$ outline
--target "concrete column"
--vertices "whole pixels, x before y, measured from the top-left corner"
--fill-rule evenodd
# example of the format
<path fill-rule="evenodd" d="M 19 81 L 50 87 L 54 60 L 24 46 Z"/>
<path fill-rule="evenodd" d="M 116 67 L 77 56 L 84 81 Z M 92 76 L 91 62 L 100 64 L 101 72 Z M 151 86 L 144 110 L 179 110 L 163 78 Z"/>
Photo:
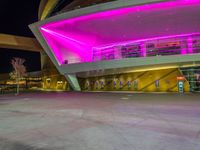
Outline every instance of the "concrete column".
<path fill-rule="evenodd" d="M 77 78 L 75 74 L 65 74 L 65 76 L 70 85 L 74 91 L 81 91 L 81 89 Z"/>

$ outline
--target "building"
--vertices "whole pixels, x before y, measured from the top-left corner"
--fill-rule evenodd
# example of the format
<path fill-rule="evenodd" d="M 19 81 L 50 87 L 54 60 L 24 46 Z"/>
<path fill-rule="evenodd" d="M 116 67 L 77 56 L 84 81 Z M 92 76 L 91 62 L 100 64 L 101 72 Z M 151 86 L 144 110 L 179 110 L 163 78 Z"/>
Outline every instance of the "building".
<path fill-rule="evenodd" d="M 69 1 L 41 1 L 39 15 L 41 20 L 30 25 L 30 28 L 45 51 L 61 75 L 65 76 L 72 89 L 76 91 L 110 91 L 115 90 L 124 91 L 167 92 L 200 91 L 200 78 L 199 74 L 200 64 L 200 0 L 117 0 L 113 1 L 91 0 L 83 1 L 79 0 Z"/>

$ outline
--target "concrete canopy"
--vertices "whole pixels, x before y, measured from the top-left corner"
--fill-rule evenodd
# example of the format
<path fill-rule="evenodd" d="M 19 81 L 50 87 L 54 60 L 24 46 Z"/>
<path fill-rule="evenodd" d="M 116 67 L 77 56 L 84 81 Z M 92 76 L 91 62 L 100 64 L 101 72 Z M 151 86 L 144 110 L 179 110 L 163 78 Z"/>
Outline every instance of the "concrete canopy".
<path fill-rule="evenodd" d="M 92 6 L 63 13 L 39 22 L 30 25 L 31 29 L 40 43 L 60 72 L 68 77 L 68 75 L 73 76 L 73 83 L 77 84 L 74 77 L 77 72 L 85 72 L 95 70 L 113 69 L 138 66 L 139 63 L 143 66 L 150 64 L 169 63 L 194 62 L 200 60 L 200 54 L 189 55 L 187 56 L 182 56 L 177 60 L 170 56 L 162 56 L 158 58 L 147 58 L 143 59 L 137 58 L 130 58 L 126 60 L 114 60 L 106 62 L 92 62 L 92 57 L 93 49 L 116 44 L 139 40 L 145 40 L 155 38 L 188 34 L 193 34 L 200 33 L 200 0 L 173 0 L 169 1 L 163 0 L 142 0 L 138 1 L 128 0 L 119 0 L 113 2 Z M 68 64 L 64 64 L 65 60 L 68 60 Z M 75 88 L 79 90 L 81 88 Z"/>
<path fill-rule="evenodd" d="M 45 39 L 55 55 L 57 59 L 59 64 L 61 64 L 66 60 L 68 60 L 68 63 L 85 62 L 92 62 L 92 49 L 96 47 L 100 48 L 101 47 L 108 45 L 149 38 L 169 36 L 174 35 L 196 33 L 200 32 L 200 27 L 199 29 L 200 21 L 200 1 L 194 0 L 187 1 L 185 0 L 181 0 L 179 1 L 162 2 L 160 3 L 148 4 L 137 6 L 131 6 L 129 7 L 105 11 L 62 20 L 47 23 L 41 26 L 40 29 Z"/>

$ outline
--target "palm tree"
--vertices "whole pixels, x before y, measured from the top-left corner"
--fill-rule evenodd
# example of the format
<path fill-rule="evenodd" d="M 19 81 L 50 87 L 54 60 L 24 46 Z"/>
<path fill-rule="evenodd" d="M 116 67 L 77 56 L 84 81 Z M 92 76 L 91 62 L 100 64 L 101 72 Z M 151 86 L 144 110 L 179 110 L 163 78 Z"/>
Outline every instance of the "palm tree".
<path fill-rule="evenodd" d="M 19 93 L 19 82 L 21 78 L 27 76 L 27 74 L 26 67 L 24 65 L 25 59 L 19 58 L 13 58 L 11 61 L 12 66 L 14 70 L 12 70 L 14 71 L 10 73 L 11 78 L 15 79 L 16 81 L 17 86 L 16 95 L 20 94 Z"/>

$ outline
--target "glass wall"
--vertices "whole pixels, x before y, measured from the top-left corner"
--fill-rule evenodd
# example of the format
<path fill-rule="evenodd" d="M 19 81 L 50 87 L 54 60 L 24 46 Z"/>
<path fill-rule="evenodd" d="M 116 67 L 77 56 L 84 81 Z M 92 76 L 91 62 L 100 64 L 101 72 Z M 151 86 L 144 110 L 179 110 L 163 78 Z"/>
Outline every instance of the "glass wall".
<path fill-rule="evenodd" d="M 83 78 L 79 78 L 79 82 L 82 90 L 85 91 L 124 91 L 145 92 L 178 92 L 178 81 L 177 77 L 182 77 L 182 74 L 179 68 L 170 68 L 172 69 L 151 70 L 147 71 L 117 74 L 93 77 Z M 188 92 L 190 89 L 190 85 L 188 81 L 184 79 L 182 82 L 184 83 L 183 91 Z"/>
<path fill-rule="evenodd" d="M 190 91 L 192 92 L 196 91 L 200 91 L 200 67 L 191 67 L 187 68 L 181 68 L 181 70 L 183 73 L 183 74 L 189 83 L 190 85 Z"/>
<path fill-rule="evenodd" d="M 134 42 L 121 43 L 110 46 L 107 46 L 93 49 L 93 61 L 100 61 L 116 59 L 132 58 L 139 57 L 163 56 L 170 55 L 183 55 L 187 54 L 200 53 L 200 35 L 198 34 L 189 34 L 191 35 L 175 36 L 167 37 L 163 37 L 151 39 L 142 40 Z"/>

